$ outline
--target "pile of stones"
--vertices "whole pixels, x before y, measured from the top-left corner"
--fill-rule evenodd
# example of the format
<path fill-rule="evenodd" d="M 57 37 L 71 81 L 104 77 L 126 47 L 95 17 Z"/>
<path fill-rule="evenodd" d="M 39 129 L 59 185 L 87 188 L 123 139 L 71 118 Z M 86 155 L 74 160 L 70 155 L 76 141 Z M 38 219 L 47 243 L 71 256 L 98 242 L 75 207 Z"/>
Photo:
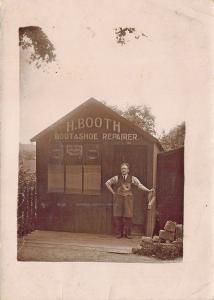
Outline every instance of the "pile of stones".
<path fill-rule="evenodd" d="M 183 224 L 176 224 L 176 222 L 171 221 L 167 221 L 164 227 L 164 229 L 159 231 L 159 236 L 147 237 L 143 236 L 139 247 L 132 249 L 132 253 L 145 256 L 153 256 L 162 259 L 172 259 L 183 256 Z"/>

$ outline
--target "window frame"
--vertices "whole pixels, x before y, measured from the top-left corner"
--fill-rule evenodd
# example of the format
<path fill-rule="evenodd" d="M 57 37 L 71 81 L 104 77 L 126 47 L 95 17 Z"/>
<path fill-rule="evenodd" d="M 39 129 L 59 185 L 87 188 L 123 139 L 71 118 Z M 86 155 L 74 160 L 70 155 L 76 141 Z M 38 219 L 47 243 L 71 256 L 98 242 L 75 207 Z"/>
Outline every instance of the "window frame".
<path fill-rule="evenodd" d="M 97 196 L 101 194 L 102 188 L 102 152 L 101 143 L 81 143 L 75 142 L 77 143 L 72 143 L 68 141 L 64 142 L 61 142 L 63 147 L 63 157 L 62 161 L 64 174 L 64 187 L 63 191 L 49 191 L 48 188 L 48 183 L 47 186 L 47 193 L 49 194 L 54 193 L 68 195 L 74 195 L 78 196 L 85 195 L 93 195 Z M 66 191 L 66 177 L 67 179 L 66 167 L 70 165 L 66 162 L 66 147 L 69 145 L 80 145 L 82 148 L 82 157 L 80 166 L 81 166 L 82 171 L 81 175 L 82 179 L 82 188 L 80 192 L 70 192 Z M 100 186 L 99 190 L 89 191 L 85 190 L 84 180 L 85 176 L 85 170 L 87 166 L 94 166 L 92 165 L 101 167 L 100 168 L 99 177 L 100 177 L 99 186 Z M 89 148 L 90 150 L 90 146 L 96 146 L 99 152 L 98 161 L 97 165 L 92 163 L 85 164 L 86 160 L 85 158 L 86 154 L 86 149 Z M 47 177 L 49 176 L 48 169 L 47 171 Z M 70 164 L 71 166 L 75 166 L 75 164 Z M 49 165 L 49 161 L 48 159 L 48 163 Z"/>

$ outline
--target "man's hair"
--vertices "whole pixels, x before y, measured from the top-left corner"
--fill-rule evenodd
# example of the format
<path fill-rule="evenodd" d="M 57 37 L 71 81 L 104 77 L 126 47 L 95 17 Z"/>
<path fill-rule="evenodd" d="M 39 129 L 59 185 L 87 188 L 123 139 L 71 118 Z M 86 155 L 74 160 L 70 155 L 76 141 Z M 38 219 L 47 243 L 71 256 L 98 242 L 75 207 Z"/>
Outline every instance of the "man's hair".
<path fill-rule="evenodd" d="M 128 167 L 129 169 L 129 163 L 125 162 L 123 162 L 122 164 L 121 162 L 121 167 L 124 165 Z"/>

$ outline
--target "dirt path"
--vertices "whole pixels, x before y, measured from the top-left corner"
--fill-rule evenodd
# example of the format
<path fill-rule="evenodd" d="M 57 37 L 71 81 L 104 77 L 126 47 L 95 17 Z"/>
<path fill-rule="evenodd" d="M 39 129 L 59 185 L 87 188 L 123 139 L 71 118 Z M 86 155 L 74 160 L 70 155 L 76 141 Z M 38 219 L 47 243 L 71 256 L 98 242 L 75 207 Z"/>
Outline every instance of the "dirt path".
<path fill-rule="evenodd" d="M 161 261 L 153 257 L 139 256 L 131 253 L 131 248 L 139 245 L 141 237 L 134 237 L 130 240 L 124 239 L 116 239 L 115 237 L 107 235 L 98 235 L 58 232 L 36 231 L 26 237 L 18 241 L 18 260 L 23 261 L 33 261 L 74 262 L 118 262 L 131 263 L 135 262 L 152 263 L 160 263 Z"/>

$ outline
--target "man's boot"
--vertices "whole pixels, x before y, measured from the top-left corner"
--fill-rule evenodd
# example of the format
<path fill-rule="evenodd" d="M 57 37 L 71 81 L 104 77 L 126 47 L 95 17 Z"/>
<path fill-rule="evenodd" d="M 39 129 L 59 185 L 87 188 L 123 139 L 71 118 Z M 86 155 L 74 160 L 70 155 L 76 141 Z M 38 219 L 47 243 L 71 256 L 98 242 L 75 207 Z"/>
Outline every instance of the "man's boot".
<path fill-rule="evenodd" d="M 123 218 L 124 226 L 124 232 L 123 236 L 128 239 L 132 239 L 131 234 L 131 218 L 127 217 L 125 217 Z"/>
<path fill-rule="evenodd" d="M 122 238 L 124 236 L 121 234 L 117 234 L 116 237 L 118 239 Z"/>
<path fill-rule="evenodd" d="M 122 234 L 123 230 L 122 221 L 122 217 L 114 217 L 115 221 L 115 226 L 116 238 L 118 238 L 118 239 L 123 237 L 123 232 Z"/>

